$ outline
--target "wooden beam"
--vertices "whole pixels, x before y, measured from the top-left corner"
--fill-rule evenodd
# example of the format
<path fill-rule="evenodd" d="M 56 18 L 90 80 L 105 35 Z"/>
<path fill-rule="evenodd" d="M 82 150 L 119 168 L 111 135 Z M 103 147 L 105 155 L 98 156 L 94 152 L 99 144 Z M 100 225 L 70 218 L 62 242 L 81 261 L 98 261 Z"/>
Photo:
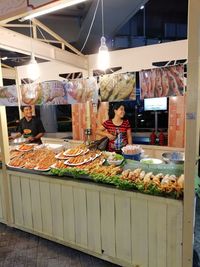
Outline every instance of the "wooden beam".
<path fill-rule="evenodd" d="M 72 51 L 76 53 L 77 55 L 84 56 L 82 53 L 71 45 L 61 37 L 53 31 L 38 20 L 36 19 L 34 19 L 32 20 L 34 24 L 35 24 L 42 29 L 52 36 L 57 40 L 60 41 L 67 47 Z"/>
<path fill-rule="evenodd" d="M 9 69 L 12 69 L 13 71 L 14 68 L 6 64 L 2 63 L 2 65 L 1 63 L 2 67 Z"/>
<path fill-rule="evenodd" d="M 59 43 L 57 44 L 63 43 L 61 41 L 53 40 L 45 39 L 37 38 L 37 40 L 47 43 Z"/>
<path fill-rule="evenodd" d="M 3 79 L 7 79 L 14 80 L 16 79 L 16 74 L 14 69 L 2 68 L 2 75 Z"/>
<path fill-rule="evenodd" d="M 194 203 L 195 191 L 194 184 L 196 173 L 196 161 L 198 157 L 199 128 L 200 108 L 200 64 L 199 60 L 200 54 L 200 20 L 199 16 L 200 10 L 200 0 L 189 0 L 188 17 L 188 54 L 187 81 L 186 104 L 186 133 L 185 156 L 185 161 L 184 172 L 185 176 L 184 197 L 183 229 L 183 249 L 182 253 L 183 261 L 182 267 L 192 267 L 193 251 L 193 244 L 194 222 Z"/>
<path fill-rule="evenodd" d="M 28 24 L 10 24 L 0 23 L 0 26 L 4 27 L 8 27 L 9 29 L 9 27 L 18 28 L 29 28 L 33 26 L 31 24 L 31 26 Z"/>
<path fill-rule="evenodd" d="M 33 52 L 34 52 L 35 56 L 41 58 L 49 60 L 57 60 L 76 67 L 78 68 L 87 70 L 88 68 L 88 58 L 85 56 L 80 56 L 73 53 L 68 52 L 68 51 L 57 48 L 54 46 L 39 41 L 35 39 L 31 39 L 31 38 L 24 35 L 3 27 L 0 27 L 0 47 L 4 49 L 21 53 L 29 55 Z"/>

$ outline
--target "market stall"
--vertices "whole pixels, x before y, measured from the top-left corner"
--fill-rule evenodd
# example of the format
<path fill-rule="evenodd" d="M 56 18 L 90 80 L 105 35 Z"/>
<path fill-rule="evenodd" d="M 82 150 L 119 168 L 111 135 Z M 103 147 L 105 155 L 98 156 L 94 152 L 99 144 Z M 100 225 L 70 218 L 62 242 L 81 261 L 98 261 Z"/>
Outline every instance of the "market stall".
<path fill-rule="evenodd" d="M 187 88 L 188 92 L 186 104 L 186 124 L 185 169 L 176 167 L 164 166 L 157 168 L 128 161 L 121 167 L 103 165 L 103 158 L 101 153 L 88 151 L 84 155 L 84 159 L 76 155 L 76 162 L 70 159 L 68 148 L 63 150 L 67 158 L 62 159 L 56 158 L 52 151 L 44 154 L 48 159 L 48 165 L 43 159 L 39 150 L 30 150 L 20 155 L 17 153 L 24 149 L 18 147 L 15 157 L 9 153 L 7 133 L 6 131 L 5 108 L 1 106 L 0 125 L 2 157 L 2 180 L 0 196 L 0 219 L 9 225 L 80 250 L 103 259 L 125 266 L 174 267 L 185 267 L 192 266 L 193 207 L 194 203 L 194 181 L 197 150 L 197 139 L 199 128 L 198 120 L 199 92 L 199 63 L 197 59 L 199 54 L 196 38 L 198 34 L 198 12 L 200 8 L 198 0 L 191 0 L 189 12 L 189 36 L 188 73 Z M 187 42 L 183 40 L 184 46 L 180 42 L 162 45 L 161 53 L 156 56 L 157 62 L 166 56 L 166 60 L 177 58 L 187 58 Z M 151 48 L 140 48 L 141 52 L 139 60 L 150 61 L 139 66 L 133 70 L 148 69 L 153 60 L 150 50 L 156 48 L 152 46 Z M 128 71 L 136 64 L 136 60 L 130 61 L 131 52 L 116 58 L 115 64 L 120 64 L 127 58 L 128 65 L 124 67 L 123 71 Z M 164 152 L 171 149 L 164 147 L 160 149 L 151 147 L 151 154 L 158 158 Z M 89 57 L 90 66 L 94 65 L 95 56 Z M 30 153 L 38 153 L 40 160 L 35 162 L 36 154 L 30 157 Z M 91 128 L 91 121 L 87 120 L 87 128 Z M 182 177 L 183 171 L 185 175 L 184 189 Z M 192 34 L 192 29 L 196 31 L 196 35 Z M 113 57 L 119 52 L 112 52 Z M 88 117 L 88 110 L 84 117 Z M 14 158 L 9 160 L 10 154 Z M 167 50 L 169 54 L 163 53 Z M 166 179 L 167 183 L 162 182 Z"/>
<path fill-rule="evenodd" d="M 55 154 L 46 148 L 38 148 L 34 149 L 29 145 L 22 145 L 11 151 L 11 159 L 7 172 L 11 193 L 11 205 L 13 212 L 13 219 L 11 225 L 20 229 L 30 232 L 112 262 L 125 266 L 181 266 L 182 230 L 182 219 L 183 205 L 182 201 L 183 185 L 181 179 L 182 168 L 154 166 L 154 174 L 150 182 L 150 171 L 153 167 L 141 163 L 138 170 L 138 163 L 128 159 L 124 166 L 102 165 L 106 156 L 98 150 L 89 150 L 83 145 Z M 165 182 L 158 181 L 168 177 L 167 172 L 176 173 L 179 177 L 176 187 L 173 181 Z M 158 174 L 161 170 L 165 175 Z M 81 156 L 81 151 L 85 157 Z"/>

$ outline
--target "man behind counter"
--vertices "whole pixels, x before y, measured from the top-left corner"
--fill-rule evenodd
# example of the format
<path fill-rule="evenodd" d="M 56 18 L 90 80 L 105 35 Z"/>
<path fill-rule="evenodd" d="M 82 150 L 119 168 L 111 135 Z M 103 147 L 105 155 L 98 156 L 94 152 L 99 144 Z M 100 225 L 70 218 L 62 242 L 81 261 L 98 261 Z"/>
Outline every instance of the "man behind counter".
<path fill-rule="evenodd" d="M 30 106 L 22 106 L 21 109 L 24 115 L 24 118 L 21 119 L 19 123 L 19 125 L 17 129 L 17 133 L 16 137 L 19 137 L 23 135 L 24 138 L 27 138 L 27 141 L 37 143 L 41 143 L 41 137 L 44 135 L 45 131 L 45 130 L 42 123 L 40 119 L 33 116 L 32 115 L 32 107 Z"/>

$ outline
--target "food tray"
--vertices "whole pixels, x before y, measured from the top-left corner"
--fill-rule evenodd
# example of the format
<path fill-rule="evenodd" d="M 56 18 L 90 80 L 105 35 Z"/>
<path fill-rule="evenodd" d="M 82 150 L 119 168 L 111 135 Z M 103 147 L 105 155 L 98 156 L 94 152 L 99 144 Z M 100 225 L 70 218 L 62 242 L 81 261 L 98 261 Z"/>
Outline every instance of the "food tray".
<path fill-rule="evenodd" d="M 67 156 L 68 157 L 75 157 L 79 155 L 82 155 L 80 154 L 84 151 L 81 149 L 78 153 L 74 154 L 67 154 L 67 152 L 68 150 L 64 152 L 63 151 L 63 155 Z"/>
<path fill-rule="evenodd" d="M 37 167 L 35 167 L 34 170 L 39 171 L 45 172 L 50 170 L 50 167 L 45 169 L 41 169 Z"/>
<path fill-rule="evenodd" d="M 84 155 L 88 153 L 89 151 L 89 149 L 85 150 L 84 149 L 81 153 L 81 155 Z"/>
<path fill-rule="evenodd" d="M 10 165 L 11 164 L 5 164 L 10 168 L 19 169 L 23 169 L 24 167 L 24 165 L 23 165 L 19 167 Z"/>
<path fill-rule="evenodd" d="M 56 167 L 56 163 L 53 164 L 49 167 L 52 169 L 58 169 L 59 170 L 61 168 Z"/>
<path fill-rule="evenodd" d="M 69 156 L 65 156 L 65 154 L 63 157 L 63 152 L 61 152 L 55 156 L 56 159 L 65 160 L 66 160 L 70 157 Z"/>
<path fill-rule="evenodd" d="M 71 166 L 77 166 L 82 165 L 89 162 L 93 160 L 91 157 L 89 160 L 86 160 L 82 162 L 78 163 L 68 163 L 68 161 L 65 161 L 64 164 Z"/>
<path fill-rule="evenodd" d="M 28 145 L 28 144 L 25 145 L 30 148 L 24 149 L 20 149 L 21 145 L 17 147 L 16 146 L 16 150 L 21 152 L 25 152 L 33 150 L 34 146 L 33 144 Z"/>

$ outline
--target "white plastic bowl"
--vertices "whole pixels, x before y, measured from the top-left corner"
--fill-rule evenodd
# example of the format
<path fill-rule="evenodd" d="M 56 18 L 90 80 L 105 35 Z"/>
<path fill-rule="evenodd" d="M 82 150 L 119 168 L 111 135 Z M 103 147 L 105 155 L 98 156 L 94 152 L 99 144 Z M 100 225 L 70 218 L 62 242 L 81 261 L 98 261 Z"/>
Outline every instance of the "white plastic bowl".
<path fill-rule="evenodd" d="M 116 160 L 107 159 L 107 163 L 108 161 L 109 165 L 113 165 L 117 166 L 121 164 L 122 163 L 124 159 Z"/>
<path fill-rule="evenodd" d="M 63 145 L 61 144 L 48 144 L 47 147 L 49 149 L 53 151 L 55 152 L 53 153 L 60 153 L 63 149 Z"/>

